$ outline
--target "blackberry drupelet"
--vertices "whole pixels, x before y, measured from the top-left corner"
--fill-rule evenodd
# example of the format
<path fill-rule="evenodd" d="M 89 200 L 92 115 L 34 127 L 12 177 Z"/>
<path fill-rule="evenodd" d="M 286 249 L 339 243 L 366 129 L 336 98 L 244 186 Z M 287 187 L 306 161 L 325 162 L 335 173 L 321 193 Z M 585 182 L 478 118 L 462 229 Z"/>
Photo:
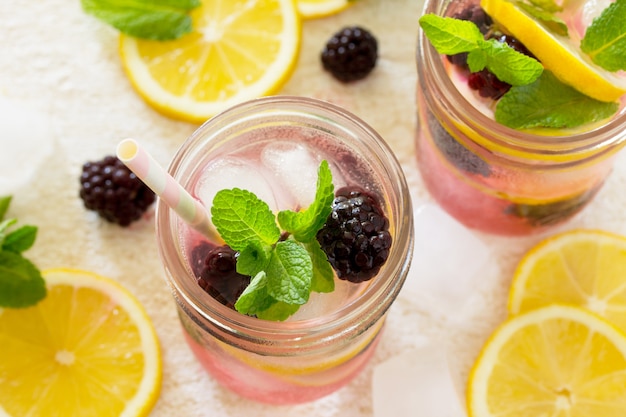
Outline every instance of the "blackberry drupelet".
<path fill-rule="evenodd" d="M 324 225 L 317 235 L 317 239 L 326 254 L 331 265 L 335 270 L 339 278 L 357 283 L 369 280 L 378 273 L 381 266 L 386 262 L 392 242 L 392 238 L 388 230 L 389 222 L 375 198 L 364 190 L 356 187 L 345 187 L 337 190 L 332 211 Z"/>
<path fill-rule="evenodd" d="M 117 158 L 113 156 L 107 156 L 101 160 L 87 162 L 83 165 L 80 180 L 80 190 L 79 195 L 87 209 L 96 211 L 101 217 L 110 222 L 125 226 L 140 218 L 155 200 L 155 194 L 133 173 Z"/>
<path fill-rule="evenodd" d="M 349 82 L 358 80 L 367 76 L 372 70 L 375 67 L 378 55 L 378 46 L 376 38 L 367 30 L 357 26 L 344 28 L 333 35 L 328 41 L 321 54 L 321 59 L 324 69 L 328 71 L 337 79 L 343 82 Z"/>
<path fill-rule="evenodd" d="M 236 272 L 236 252 L 226 245 L 216 247 L 205 242 L 203 242 L 193 249 L 191 262 L 193 271 L 197 279 L 197 283 L 206 292 L 222 304 L 234 310 L 234 305 L 237 300 L 251 281 L 251 277 L 240 274 Z"/>

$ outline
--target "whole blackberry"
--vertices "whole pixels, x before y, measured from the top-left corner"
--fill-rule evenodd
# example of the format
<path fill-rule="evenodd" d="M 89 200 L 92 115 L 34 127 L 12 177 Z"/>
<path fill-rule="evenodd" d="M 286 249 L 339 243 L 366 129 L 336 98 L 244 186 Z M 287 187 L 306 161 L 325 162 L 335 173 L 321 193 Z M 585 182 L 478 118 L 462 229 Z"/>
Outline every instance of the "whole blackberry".
<path fill-rule="evenodd" d="M 317 239 L 326 254 L 331 265 L 335 270 L 339 278 L 356 283 L 366 281 L 375 276 L 380 268 L 387 260 L 392 241 L 392 237 L 388 231 L 389 222 L 376 200 L 372 195 L 357 187 L 344 187 L 336 192 L 332 211 L 324 225 L 317 235 Z"/>
<path fill-rule="evenodd" d="M 251 281 L 251 277 L 240 274 L 236 272 L 236 252 L 226 245 L 216 247 L 205 242 L 201 243 L 192 250 L 192 269 L 197 279 L 197 283 L 206 292 L 222 304 L 234 310 L 234 305 L 237 300 Z"/>
<path fill-rule="evenodd" d="M 155 200 L 155 194 L 133 173 L 117 158 L 113 156 L 107 156 L 101 160 L 87 162 L 83 165 L 80 180 L 80 190 L 79 195 L 87 209 L 96 211 L 100 216 L 110 222 L 125 226 L 140 218 L 142 215 Z"/>
<path fill-rule="evenodd" d="M 328 41 L 321 54 L 321 59 L 324 69 L 328 71 L 337 79 L 343 82 L 355 81 L 363 78 L 369 74 L 376 65 L 378 54 L 378 46 L 377 41 L 373 35 L 367 30 L 357 26 L 344 28 L 333 35 Z"/>

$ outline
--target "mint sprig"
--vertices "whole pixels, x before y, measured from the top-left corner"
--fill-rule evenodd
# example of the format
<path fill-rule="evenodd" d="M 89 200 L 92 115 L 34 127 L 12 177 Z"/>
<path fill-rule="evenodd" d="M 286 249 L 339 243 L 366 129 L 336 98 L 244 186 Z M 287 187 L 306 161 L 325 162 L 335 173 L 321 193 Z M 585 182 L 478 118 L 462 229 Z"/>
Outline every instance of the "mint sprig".
<path fill-rule="evenodd" d="M 543 66 L 536 60 L 515 50 L 509 46 L 495 40 L 485 40 L 483 35 L 473 22 L 447 17 L 443 17 L 432 14 L 425 14 L 419 20 L 419 24 L 431 43 L 440 54 L 453 55 L 460 53 L 468 53 L 467 61 L 471 72 L 477 72 L 486 68 L 502 81 L 512 85 L 525 85 L 533 82 L 542 74 Z"/>
<path fill-rule="evenodd" d="M 512 87 L 497 103 L 495 111 L 495 120 L 504 125 L 516 129 L 524 129 L 540 127 L 557 128 L 573 128 L 609 117 L 618 110 L 619 105 L 615 103 L 598 101 L 583 94 L 571 87 L 559 81 L 551 72 L 546 70 L 534 83 L 528 85 Z"/>
<path fill-rule="evenodd" d="M 553 13 L 563 10 L 562 8 L 551 1 L 531 1 L 529 4 L 522 1 L 519 1 L 515 3 L 519 8 L 525 11 L 525 12 L 541 22 L 548 30 L 558 35 L 566 37 L 569 35 L 569 30 L 566 23 L 560 18 Z"/>
<path fill-rule="evenodd" d="M 626 0 L 616 0 L 607 7 L 592 23 L 587 29 L 580 45 L 582 51 L 589 55 L 589 56 L 594 63 L 608 71 L 615 72 L 621 70 L 626 70 Z"/>
<path fill-rule="evenodd" d="M 234 250 L 239 252 L 236 267 L 238 273 L 254 277 L 235 304 L 236 311 L 268 320 L 285 320 L 308 301 L 311 291 L 330 292 L 334 290 L 333 270 L 315 237 L 332 210 L 334 191 L 331 172 L 326 160 L 319 165 L 315 200 L 308 208 L 298 211 L 284 210 L 274 215 L 268 205 L 251 192 L 236 188 L 219 191 L 215 196 L 211 207 L 212 221 L 224 241 Z M 282 233 L 276 221 L 289 237 L 281 240 Z"/>
<path fill-rule="evenodd" d="M 171 40 L 179 38 L 185 34 L 190 33 L 192 29 L 192 20 L 188 13 L 201 4 L 200 0 L 81 0 L 82 7 L 85 12 L 101 20 L 114 27 L 123 33 L 133 37 L 156 40 Z"/>
<path fill-rule="evenodd" d="M 36 227 L 27 225 L 16 228 L 17 219 L 4 219 L 11 201 L 11 196 L 0 197 L 0 307 L 22 308 L 34 305 L 46 296 L 45 282 L 40 272 L 36 266 L 21 254 L 34 244 L 37 231 Z"/>

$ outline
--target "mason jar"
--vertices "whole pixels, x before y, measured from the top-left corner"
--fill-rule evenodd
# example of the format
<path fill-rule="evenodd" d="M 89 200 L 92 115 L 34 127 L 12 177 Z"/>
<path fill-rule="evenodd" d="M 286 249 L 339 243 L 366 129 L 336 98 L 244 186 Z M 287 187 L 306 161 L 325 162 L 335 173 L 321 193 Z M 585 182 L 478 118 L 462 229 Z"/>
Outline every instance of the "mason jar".
<path fill-rule="evenodd" d="M 426 188 L 442 208 L 468 227 L 495 234 L 506 235 L 525 235 L 547 230 L 568 220 L 590 203 L 610 174 L 617 151 L 623 147 L 626 139 L 626 113 L 623 96 L 619 112 L 609 119 L 581 129 L 550 129 L 516 130 L 497 123 L 487 112 L 473 105 L 469 97 L 473 92 L 456 78 L 450 76 L 451 64 L 437 52 L 420 29 L 418 37 L 417 58 L 417 98 L 418 118 L 416 140 L 417 161 Z M 424 13 L 448 16 L 479 1 L 425 0 Z"/>
<path fill-rule="evenodd" d="M 156 216 L 158 245 L 167 280 L 176 303 L 185 338 L 200 363 L 223 386 L 245 397 L 265 403 L 290 404 L 311 401 L 331 393 L 350 382 L 368 363 L 382 334 L 386 313 L 394 301 L 406 277 L 412 257 L 413 231 L 410 195 L 401 167 L 385 141 L 367 124 L 349 112 L 328 103 L 306 98 L 278 96 L 254 100 L 234 107 L 212 118 L 195 131 L 182 145 L 169 166 L 169 173 L 194 196 L 200 199 L 215 180 L 276 198 L 277 209 L 299 209 L 286 203 L 301 181 L 304 188 L 312 188 L 306 166 L 327 160 L 333 175 L 335 188 L 356 185 L 377 198 L 388 220 L 392 242 L 387 259 L 373 279 L 358 284 L 335 278 L 335 290 L 329 293 L 312 293 L 311 299 L 286 321 L 270 321 L 244 315 L 205 292 L 199 283 L 192 252 L 202 244 L 218 245 L 185 224 L 162 201 L 158 202 Z"/>

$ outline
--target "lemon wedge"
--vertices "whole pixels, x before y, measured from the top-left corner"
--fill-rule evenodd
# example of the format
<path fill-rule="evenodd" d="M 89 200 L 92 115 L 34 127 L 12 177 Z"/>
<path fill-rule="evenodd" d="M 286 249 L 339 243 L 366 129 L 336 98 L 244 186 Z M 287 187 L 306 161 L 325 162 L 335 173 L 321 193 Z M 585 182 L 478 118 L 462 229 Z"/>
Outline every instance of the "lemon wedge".
<path fill-rule="evenodd" d="M 626 333 L 626 237 L 598 230 L 575 230 L 559 234 L 542 241 L 528 252 L 521 260 L 515 272 L 509 296 L 509 310 L 512 315 L 554 303 L 566 303 L 584 307 L 604 317 Z"/>
<path fill-rule="evenodd" d="M 294 0 L 252 0 L 245 2 L 226 0 L 203 1 L 201 6 L 191 12 L 194 31 L 174 41 L 156 41 L 144 40 L 122 35 L 119 48 L 123 66 L 134 88 L 154 108 L 169 116 L 191 122 L 202 122 L 214 115 L 234 105 L 247 100 L 274 93 L 280 89 L 289 78 L 295 67 L 299 51 L 301 35 L 301 24 Z"/>
<path fill-rule="evenodd" d="M 355 0 L 296 0 L 298 11 L 303 19 L 310 19 L 324 17 L 339 13 L 350 6 Z"/>
<path fill-rule="evenodd" d="M 152 325 L 143 308 L 129 292 L 114 281 L 85 271 L 69 269 L 56 269 L 43 272 L 48 292 L 45 298 L 35 306 L 22 309 L 0 309 L 0 415 L 17 416 L 145 416 L 150 412 L 160 392 L 161 380 L 161 365 L 159 345 Z"/>
<path fill-rule="evenodd" d="M 582 416 L 622 417 L 626 408 L 626 337 L 612 325 L 592 313 L 577 307 L 553 305 L 515 316 L 498 328 L 484 347 L 470 375 L 468 390 L 468 412 L 471 417 Z"/>
<path fill-rule="evenodd" d="M 481 0 L 481 6 L 490 16 L 526 46 L 537 58 L 542 64 L 564 83 L 569 85 L 586 95 L 601 101 L 612 102 L 620 98 L 626 91 L 626 78 L 610 72 L 596 65 L 582 52 L 577 44 L 569 38 L 552 33 L 539 22 L 522 10 L 512 2 L 505 0 Z"/>

